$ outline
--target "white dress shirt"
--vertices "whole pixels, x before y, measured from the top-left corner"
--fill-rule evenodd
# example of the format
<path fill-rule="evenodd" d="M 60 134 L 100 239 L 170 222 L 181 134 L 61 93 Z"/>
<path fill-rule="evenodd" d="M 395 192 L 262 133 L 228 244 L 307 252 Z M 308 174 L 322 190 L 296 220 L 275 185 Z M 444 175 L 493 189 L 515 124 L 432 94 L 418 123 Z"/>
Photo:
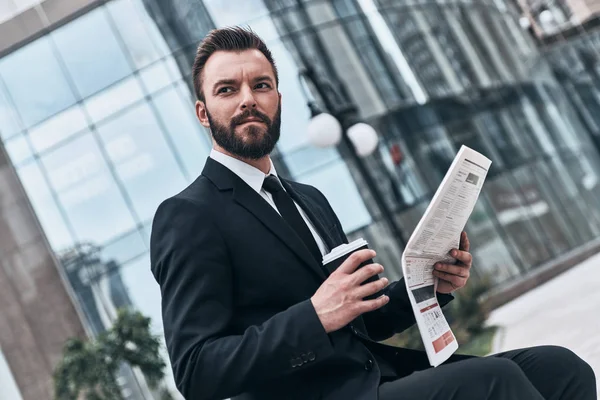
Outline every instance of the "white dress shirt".
<path fill-rule="evenodd" d="M 279 179 L 272 160 L 269 174 L 265 175 L 262 171 L 242 161 L 220 152 L 213 149 L 210 154 L 210 157 L 230 170 L 239 177 L 263 198 L 279 213 L 271 194 L 263 189 L 263 183 L 265 178 L 269 175 L 274 175 Z M 327 253 L 327 247 L 317 232 L 315 228 L 302 208 L 295 202 L 294 202 L 300 214 L 307 225 L 315 240 L 320 251 L 323 256 Z"/>

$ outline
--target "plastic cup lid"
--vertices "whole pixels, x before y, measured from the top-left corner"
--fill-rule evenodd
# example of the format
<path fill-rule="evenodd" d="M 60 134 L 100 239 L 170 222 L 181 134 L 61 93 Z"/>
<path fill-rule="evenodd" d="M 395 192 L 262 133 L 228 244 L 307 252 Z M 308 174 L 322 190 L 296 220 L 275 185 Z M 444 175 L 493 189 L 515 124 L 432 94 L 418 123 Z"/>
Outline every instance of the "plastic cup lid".
<path fill-rule="evenodd" d="M 323 257 L 323 265 L 324 265 L 338 258 L 348 254 L 368 244 L 368 242 L 362 238 L 359 238 L 350 243 L 340 245 L 335 248 L 329 253 Z"/>

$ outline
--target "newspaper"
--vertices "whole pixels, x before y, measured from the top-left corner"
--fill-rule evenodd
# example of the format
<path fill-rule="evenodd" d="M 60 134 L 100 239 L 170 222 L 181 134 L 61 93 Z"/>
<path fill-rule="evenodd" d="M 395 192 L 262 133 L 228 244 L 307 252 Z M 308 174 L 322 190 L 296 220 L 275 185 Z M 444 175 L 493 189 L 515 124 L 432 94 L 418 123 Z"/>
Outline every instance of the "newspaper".
<path fill-rule="evenodd" d="M 474 207 L 491 164 L 490 160 L 481 154 L 465 146 L 462 146 L 424 214 L 410 238 L 402 255 L 402 269 L 412 307 L 430 364 L 436 367 L 448 359 L 458 348 L 458 343 L 437 301 L 436 292 L 438 280 L 432 273 L 434 264 L 438 262 L 452 263 L 457 261 L 448 254 L 454 248 L 458 248 L 461 234 Z"/>

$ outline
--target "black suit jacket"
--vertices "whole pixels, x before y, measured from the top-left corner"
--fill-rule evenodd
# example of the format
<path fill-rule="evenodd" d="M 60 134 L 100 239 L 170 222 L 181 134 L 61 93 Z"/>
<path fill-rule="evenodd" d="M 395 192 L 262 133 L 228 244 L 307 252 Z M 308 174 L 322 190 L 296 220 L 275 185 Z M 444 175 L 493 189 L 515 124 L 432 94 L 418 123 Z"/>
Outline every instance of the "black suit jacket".
<path fill-rule="evenodd" d="M 423 354 L 375 343 L 415 324 L 403 280 L 390 284 L 386 290 L 391 300 L 384 308 L 360 317 L 341 330 L 327 335 L 309 299 L 326 278 L 326 274 L 294 232 L 263 198 L 226 167 L 209 158 L 201 176 L 187 188 L 160 205 L 154 219 L 151 241 L 151 269 L 161 289 L 164 332 L 177 386 L 187 400 L 220 399 L 237 396 L 241 399 L 376 399 L 381 376 L 397 377 L 428 366 Z M 316 188 L 282 179 L 285 188 L 306 213 L 329 249 L 347 242 L 342 226 L 325 197 Z M 442 296 L 442 305 L 453 297 Z"/>

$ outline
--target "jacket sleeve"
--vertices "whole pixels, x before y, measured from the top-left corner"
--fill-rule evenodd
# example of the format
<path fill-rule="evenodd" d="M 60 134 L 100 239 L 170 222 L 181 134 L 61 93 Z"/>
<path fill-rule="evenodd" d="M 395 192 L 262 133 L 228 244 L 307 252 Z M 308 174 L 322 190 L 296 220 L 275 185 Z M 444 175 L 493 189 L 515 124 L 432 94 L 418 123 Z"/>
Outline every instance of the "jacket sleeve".
<path fill-rule="evenodd" d="M 404 278 L 399 279 L 401 280 L 389 284 L 384 291 L 384 294 L 389 295 L 390 301 L 383 308 L 362 315 L 370 338 L 375 341 L 382 341 L 411 327 L 416 321 L 409 299 Z M 317 190 L 333 218 L 337 227 L 338 231 L 345 243 L 349 243 L 340 221 L 326 198 L 321 192 Z M 453 295 L 437 293 L 438 302 L 442 308 L 444 306 L 454 299 Z"/>
<path fill-rule="evenodd" d="M 273 316 L 260 325 L 250 326 L 242 332 L 231 332 L 231 322 L 234 317 L 232 283 L 232 267 L 229 257 L 228 245 L 214 222 L 209 208 L 196 203 L 191 199 L 173 198 L 162 203 L 154 218 L 151 241 L 151 268 L 162 292 L 162 313 L 165 338 L 177 386 L 185 398 L 197 400 L 227 398 L 248 390 L 254 386 L 309 367 L 333 354 L 332 345 L 309 299 Z"/>

